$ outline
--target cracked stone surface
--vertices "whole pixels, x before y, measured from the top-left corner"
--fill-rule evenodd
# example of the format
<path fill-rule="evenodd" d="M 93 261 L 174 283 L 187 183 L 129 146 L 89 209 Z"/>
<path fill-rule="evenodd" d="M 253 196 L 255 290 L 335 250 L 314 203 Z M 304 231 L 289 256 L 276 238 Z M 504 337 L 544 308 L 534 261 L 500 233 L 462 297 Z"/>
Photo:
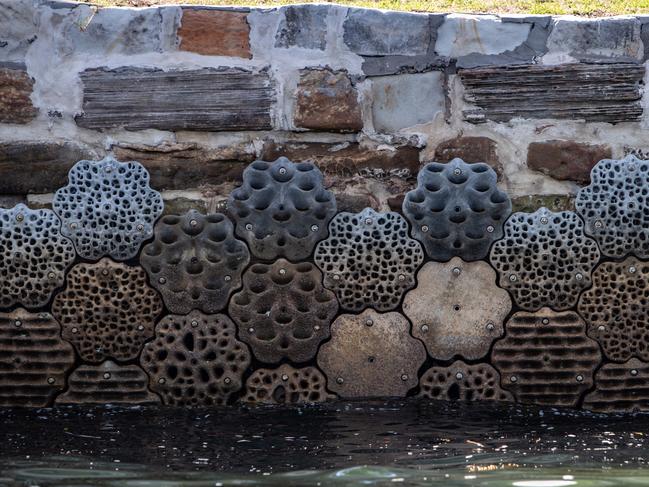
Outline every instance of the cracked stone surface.
<path fill-rule="evenodd" d="M 415 274 L 424 257 L 420 243 L 408 236 L 408 225 L 404 218 L 396 212 L 378 213 L 369 207 L 359 213 L 340 212 L 331 222 L 329 228 L 329 237 L 318 244 L 314 257 L 315 262 L 325 275 L 324 282 L 326 287 L 335 291 L 342 308 L 351 311 L 360 311 L 367 307 L 372 307 L 380 312 L 395 309 L 399 304 L 404 293 L 415 285 Z"/>
<path fill-rule="evenodd" d="M 457 355 L 469 360 L 476 360 L 487 355 L 493 341 L 503 335 L 503 322 L 511 309 L 511 300 L 508 293 L 496 285 L 496 273 L 486 262 L 475 262 L 467 263 L 456 257 L 447 263 L 427 262 L 417 274 L 417 287 L 406 294 L 403 304 L 403 311 L 413 324 L 413 335 L 423 341 L 430 356 L 440 360 L 450 360 Z"/>
<path fill-rule="evenodd" d="M 56 191 L 52 204 L 54 210 L 62 221 L 62 233 L 73 241 L 78 255 L 89 260 L 97 260 L 104 256 L 109 256 L 116 260 L 126 260 L 136 256 L 142 243 L 153 235 L 153 225 L 164 209 L 161 194 L 149 187 L 149 175 L 145 168 L 137 162 L 119 162 L 110 156 L 98 162 L 83 160 L 74 165 L 68 174 L 68 185 Z"/>
<path fill-rule="evenodd" d="M 504 224 L 504 237 L 492 246 L 490 254 L 490 262 L 499 274 L 498 284 L 509 291 L 520 308 L 531 311 L 537 310 L 546 305 L 559 311 L 575 306 L 580 293 L 591 285 L 591 271 L 599 260 L 600 253 L 596 242 L 585 234 L 583 228 L 584 224 L 576 213 L 568 211 L 554 213 L 545 208 L 541 208 L 533 213 L 514 213 Z"/>
<path fill-rule="evenodd" d="M 408 391 L 418 384 L 418 371 L 426 357 L 426 351 L 422 343 L 409 334 L 410 325 L 404 316 L 396 312 L 378 313 L 372 309 L 357 315 L 342 314 L 333 323 L 331 329 L 332 339 L 322 345 L 317 357 L 318 364 L 327 376 L 327 388 L 343 398 L 366 397 L 404 397 Z"/>

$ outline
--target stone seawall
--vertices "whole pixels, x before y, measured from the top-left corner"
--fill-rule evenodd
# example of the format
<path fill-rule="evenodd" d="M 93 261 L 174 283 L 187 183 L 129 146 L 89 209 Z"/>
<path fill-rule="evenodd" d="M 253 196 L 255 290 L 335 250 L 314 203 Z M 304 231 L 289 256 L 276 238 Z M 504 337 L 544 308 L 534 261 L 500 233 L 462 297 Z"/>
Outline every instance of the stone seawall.
<path fill-rule="evenodd" d="M 0 404 L 43 406 L 58 403 L 155 402 L 193 406 L 248 401 L 290 403 L 354 397 L 419 395 L 427 398 L 512 400 L 604 410 L 648 409 L 647 262 L 649 251 L 647 228 L 649 169 L 644 87 L 648 17 L 589 19 L 541 16 L 482 16 L 401 13 L 323 5 L 301 5 L 270 9 L 183 7 L 120 9 L 44 0 L 0 0 L 0 256 L 6 276 L 0 286 Z"/>
<path fill-rule="evenodd" d="M 64 183 L 66 172 L 76 160 L 112 155 L 119 160 L 140 159 L 171 209 L 194 207 L 215 211 L 240 179 L 244 165 L 256 159 L 273 160 L 280 156 L 317 162 L 343 209 L 397 209 L 423 160 L 448 161 L 454 157 L 491 164 L 518 209 L 544 205 L 569 210 L 578 187 L 587 183 L 591 166 L 601 158 L 647 153 L 644 78 L 649 17 L 621 17 L 602 19 L 514 15 L 508 16 L 398 13 L 325 5 L 301 5 L 267 9 L 186 7 L 171 6 L 145 9 L 103 8 L 60 1 L 6 0 L 0 3 L 0 193 L 6 206 L 20 201 L 39 206 L 49 206 L 52 191 Z"/>

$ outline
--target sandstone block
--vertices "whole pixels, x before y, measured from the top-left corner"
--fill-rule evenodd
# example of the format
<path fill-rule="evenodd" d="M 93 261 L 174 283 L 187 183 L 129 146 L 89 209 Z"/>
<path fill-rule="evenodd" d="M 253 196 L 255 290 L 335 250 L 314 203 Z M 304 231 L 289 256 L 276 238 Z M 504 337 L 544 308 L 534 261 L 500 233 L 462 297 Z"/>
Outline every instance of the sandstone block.
<path fill-rule="evenodd" d="M 607 145 L 595 145 L 563 140 L 550 140 L 550 141 L 530 143 L 528 147 L 527 164 L 529 168 L 540 172 L 559 180 L 569 180 L 584 184 L 590 183 L 590 172 L 593 166 L 602 159 L 610 159 L 612 155 L 611 147 Z"/>
<path fill-rule="evenodd" d="M 204 55 L 219 56 L 228 56 L 246 58 L 252 58 L 249 39 L 250 27 L 247 21 L 247 13 L 214 9 L 198 9 L 184 8 L 182 12 L 181 25 L 177 33 L 180 42 L 179 49 Z"/>
<path fill-rule="evenodd" d="M 345 131 L 358 131 L 362 129 L 361 110 L 358 101 L 358 93 L 352 86 L 349 78 L 345 72 L 325 70 L 303 70 L 297 89 L 297 95 L 294 121 L 296 126 L 316 130 Z"/>
<path fill-rule="evenodd" d="M 0 123 L 8 123 L 23 124 L 28 123 L 37 116 L 38 110 L 32 103 L 30 98 L 33 88 L 34 81 L 25 70 L 20 67 L 17 66 L 13 67 L 0 67 Z"/>

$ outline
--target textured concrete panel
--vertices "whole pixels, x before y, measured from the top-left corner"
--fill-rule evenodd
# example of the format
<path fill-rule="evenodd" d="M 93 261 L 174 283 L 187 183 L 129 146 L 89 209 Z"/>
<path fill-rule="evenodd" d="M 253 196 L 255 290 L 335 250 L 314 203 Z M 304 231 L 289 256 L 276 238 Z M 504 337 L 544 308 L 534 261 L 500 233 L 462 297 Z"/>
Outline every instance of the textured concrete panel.
<path fill-rule="evenodd" d="M 326 378 L 316 367 L 295 368 L 287 363 L 275 369 L 257 369 L 247 380 L 244 401 L 251 403 L 264 404 L 299 404 L 320 402 L 335 399 L 336 396 L 326 391 Z"/>
<path fill-rule="evenodd" d="M 458 355 L 471 361 L 486 356 L 494 339 L 503 336 L 503 322 L 511 308 L 511 301 L 507 292 L 496 285 L 496 273 L 486 262 L 467 263 L 456 257 L 447 263 L 427 262 L 417 274 L 417 287 L 406 294 L 403 304 L 403 311 L 413 324 L 412 334 L 423 341 L 430 356 L 436 359 L 449 360 Z"/>
<path fill-rule="evenodd" d="M 426 357 L 425 349 L 422 343 L 409 334 L 410 325 L 404 316 L 395 312 L 380 314 L 371 309 L 357 315 L 340 315 L 331 327 L 332 339 L 321 347 L 317 358 L 318 364 L 327 376 L 327 388 L 343 398 L 367 397 L 403 396 L 418 383 L 417 374 Z"/>
<path fill-rule="evenodd" d="M 597 373 L 595 377 L 595 390 L 586 395 L 583 404 L 584 409 L 597 412 L 614 413 L 628 413 L 642 411 L 649 411 L 649 390 L 647 386 L 649 379 L 649 364 L 636 359 L 632 359 L 622 364 L 614 363 L 605 364 Z"/>

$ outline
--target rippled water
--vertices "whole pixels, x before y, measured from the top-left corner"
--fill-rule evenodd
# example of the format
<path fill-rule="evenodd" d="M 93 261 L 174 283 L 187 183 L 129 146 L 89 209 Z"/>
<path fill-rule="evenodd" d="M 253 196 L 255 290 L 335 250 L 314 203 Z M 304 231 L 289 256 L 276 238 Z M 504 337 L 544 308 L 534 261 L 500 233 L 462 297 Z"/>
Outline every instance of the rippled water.
<path fill-rule="evenodd" d="M 552 487 L 567 486 L 649 486 L 648 457 L 649 415 L 609 416 L 563 410 L 504 404 L 460 405 L 425 401 L 341 402 L 311 407 L 190 410 L 158 408 L 71 408 L 0 411 L 0 485 L 53 486 L 173 486 L 262 485 L 285 486 L 410 485 Z"/>

